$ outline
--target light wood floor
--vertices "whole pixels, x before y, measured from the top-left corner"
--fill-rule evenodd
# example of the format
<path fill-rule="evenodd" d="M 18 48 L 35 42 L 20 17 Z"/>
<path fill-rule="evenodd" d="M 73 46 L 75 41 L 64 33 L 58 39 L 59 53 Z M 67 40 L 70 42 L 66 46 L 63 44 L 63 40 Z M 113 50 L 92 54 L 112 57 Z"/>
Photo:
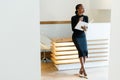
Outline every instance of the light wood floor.
<path fill-rule="evenodd" d="M 79 69 L 71 70 L 58 71 L 55 66 L 54 66 L 52 62 L 47 62 L 49 63 L 41 63 L 41 80 L 108 80 L 108 68 L 106 67 L 92 68 L 87 68 L 86 71 L 88 75 L 88 79 L 80 78 L 78 75 L 78 73 Z"/>

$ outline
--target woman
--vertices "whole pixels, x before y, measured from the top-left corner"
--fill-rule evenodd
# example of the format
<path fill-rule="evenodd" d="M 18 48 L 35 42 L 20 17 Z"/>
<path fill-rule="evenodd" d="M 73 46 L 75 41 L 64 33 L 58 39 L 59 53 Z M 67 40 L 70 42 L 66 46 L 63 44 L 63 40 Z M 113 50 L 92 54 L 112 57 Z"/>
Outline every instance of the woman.
<path fill-rule="evenodd" d="M 82 4 L 78 4 L 77 6 L 76 4 L 76 12 L 75 10 L 76 15 L 74 16 L 72 16 L 71 20 L 72 30 L 73 32 L 72 39 L 78 51 L 79 60 L 80 60 L 81 67 L 79 72 L 80 76 L 85 76 L 83 77 L 87 78 L 87 73 L 86 73 L 84 65 L 86 61 L 86 59 L 88 56 L 87 44 L 85 32 L 87 29 L 87 27 L 86 26 L 82 26 L 80 27 L 84 30 L 79 30 L 75 29 L 75 27 L 79 21 L 83 21 L 88 23 L 88 17 L 84 15 L 83 16 L 84 10 L 83 5 Z"/>

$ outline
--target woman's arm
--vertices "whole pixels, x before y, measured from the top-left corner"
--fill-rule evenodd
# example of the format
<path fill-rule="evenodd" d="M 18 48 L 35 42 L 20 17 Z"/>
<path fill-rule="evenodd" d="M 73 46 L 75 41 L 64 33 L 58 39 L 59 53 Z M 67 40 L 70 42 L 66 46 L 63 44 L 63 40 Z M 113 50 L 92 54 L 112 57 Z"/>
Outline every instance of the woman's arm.
<path fill-rule="evenodd" d="M 72 31 L 74 31 L 75 24 L 75 20 L 73 16 L 71 19 L 71 23 Z"/>
<path fill-rule="evenodd" d="M 85 32 L 86 30 L 87 32 L 88 26 L 82 26 L 82 28 Z M 84 21 L 88 23 L 88 16 L 84 16 Z"/>
<path fill-rule="evenodd" d="M 88 16 L 84 16 L 84 21 L 88 23 L 89 21 Z"/>

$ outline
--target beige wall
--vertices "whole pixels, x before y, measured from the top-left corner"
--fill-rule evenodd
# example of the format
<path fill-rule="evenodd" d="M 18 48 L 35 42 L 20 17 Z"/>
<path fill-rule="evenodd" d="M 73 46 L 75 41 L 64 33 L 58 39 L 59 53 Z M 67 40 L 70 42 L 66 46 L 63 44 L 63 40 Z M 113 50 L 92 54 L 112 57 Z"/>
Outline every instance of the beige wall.
<path fill-rule="evenodd" d="M 111 9 L 111 0 L 90 0 L 90 5 L 91 9 Z"/>
<path fill-rule="evenodd" d="M 66 20 L 70 20 L 71 18 L 71 16 L 75 15 L 75 8 L 76 4 L 82 3 L 84 6 L 86 10 L 86 13 L 84 14 L 89 14 L 89 0 L 40 0 L 41 2 L 40 7 L 41 15 L 40 13 L 41 19 L 41 21 L 50 21 L 59 20 L 57 21 Z"/>
<path fill-rule="evenodd" d="M 40 17 L 41 21 L 61 21 L 70 20 L 71 18 L 71 16 L 75 15 L 75 8 L 76 4 L 81 3 L 84 5 L 85 9 L 85 14 L 89 16 L 89 20 L 92 21 L 90 20 L 95 20 L 92 22 L 110 22 L 111 6 L 110 2 L 111 3 L 109 0 L 96 0 L 92 1 L 88 0 L 73 0 L 75 1 L 71 0 L 49 0 L 51 1 L 47 0 L 40 0 L 41 2 L 40 7 L 41 15 L 40 13 L 41 19 Z"/>
<path fill-rule="evenodd" d="M 110 22 L 111 20 L 111 16 L 110 18 L 111 14 L 111 10 L 109 9 L 101 9 L 97 10 L 95 9 L 91 9 L 90 16 L 91 20 L 93 20 L 93 22 L 101 23 Z"/>

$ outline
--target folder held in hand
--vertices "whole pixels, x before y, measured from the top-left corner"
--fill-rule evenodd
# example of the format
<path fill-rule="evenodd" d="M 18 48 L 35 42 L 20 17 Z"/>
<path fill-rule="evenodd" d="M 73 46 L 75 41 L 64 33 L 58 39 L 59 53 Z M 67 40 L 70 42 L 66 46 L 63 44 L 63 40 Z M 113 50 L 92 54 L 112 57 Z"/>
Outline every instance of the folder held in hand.
<path fill-rule="evenodd" d="M 81 30 L 84 31 L 82 28 L 82 26 L 84 26 L 88 27 L 88 23 L 83 21 L 79 21 L 75 27 L 75 29 Z"/>

